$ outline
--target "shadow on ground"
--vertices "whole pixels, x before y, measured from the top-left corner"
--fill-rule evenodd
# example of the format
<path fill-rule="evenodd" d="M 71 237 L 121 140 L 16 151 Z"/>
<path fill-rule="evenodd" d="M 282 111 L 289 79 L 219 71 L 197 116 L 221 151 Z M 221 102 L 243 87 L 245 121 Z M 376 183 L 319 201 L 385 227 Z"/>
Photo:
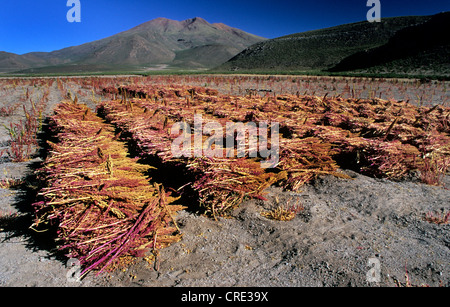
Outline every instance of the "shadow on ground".
<path fill-rule="evenodd" d="M 39 191 L 43 186 L 43 182 L 39 176 L 39 171 L 42 166 L 42 161 L 45 161 L 48 150 L 47 140 L 51 139 L 51 133 L 48 127 L 48 118 L 42 132 L 38 136 L 39 149 L 31 160 L 21 165 L 23 171 L 24 177 L 19 179 L 18 183 L 10 187 L 14 195 L 14 202 L 11 206 L 18 212 L 0 217 L 0 232 L 4 233 L 4 236 L 0 243 L 10 241 L 15 238 L 22 238 L 22 242 L 26 242 L 25 246 L 33 252 L 44 250 L 48 252 L 48 257 L 53 258 L 65 263 L 67 259 L 62 251 L 58 250 L 55 239 L 57 235 L 57 225 L 43 225 L 37 229 L 32 227 L 36 217 L 34 213 L 33 204 L 37 201 Z"/>

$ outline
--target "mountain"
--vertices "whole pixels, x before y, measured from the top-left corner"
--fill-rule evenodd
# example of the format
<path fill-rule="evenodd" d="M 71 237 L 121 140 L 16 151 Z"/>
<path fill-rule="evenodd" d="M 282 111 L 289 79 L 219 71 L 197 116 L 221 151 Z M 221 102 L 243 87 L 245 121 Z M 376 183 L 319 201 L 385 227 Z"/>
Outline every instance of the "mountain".
<path fill-rule="evenodd" d="M 350 71 L 366 69 L 379 72 L 393 70 L 413 73 L 418 71 L 422 73 L 428 71 L 432 73 L 438 73 L 450 75 L 450 36 L 446 34 L 450 28 L 450 12 L 434 15 L 430 20 L 422 24 L 408 27 L 398 31 L 387 43 L 379 47 L 359 52 L 344 59 L 329 71 Z"/>
<path fill-rule="evenodd" d="M 39 57 L 38 53 L 34 54 L 19 55 L 12 53 L 4 52 L 0 51 L 0 72 L 20 70 L 25 69 L 34 65 L 46 65 L 47 61 Z"/>
<path fill-rule="evenodd" d="M 225 62 L 246 48 L 265 39 L 228 26 L 221 23 L 210 24 L 204 19 L 197 17 L 192 19 L 177 21 L 164 18 L 158 18 L 140 25 L 134 28 L 107 38 L 88 43 L 51 52 L 35 52 L 22 55 L 0 52 L 0 72 L 8 72 L 20 70 L 24 72 L 59 72 L 94 71 L 138 69 L 152 69 L 152 67 L 160 67 L 191 69 L 204 69 L 213 67 Z"/>
<path fill-rule="evenodd" d="M 319 71 L 331 69 L 337 65 L 344 59 L 360 52 L 379 47 L 388 43 L 391 38 L 400 30 L 410 27 L 423 24 L 431 20 L 433 16 L 410 16 L 404 17 L 385 18 L 379 23 L 370 23 L 366 21 L 295 34 L 260 42 L 246 49 L 216 69 L 220 71 Z"/>

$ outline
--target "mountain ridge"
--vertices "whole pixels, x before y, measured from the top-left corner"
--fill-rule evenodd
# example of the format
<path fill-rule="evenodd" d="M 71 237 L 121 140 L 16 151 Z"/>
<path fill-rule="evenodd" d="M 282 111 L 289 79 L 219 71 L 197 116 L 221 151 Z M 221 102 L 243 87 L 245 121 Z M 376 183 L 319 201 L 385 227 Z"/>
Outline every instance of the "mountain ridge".
<path fill-rule="evenodd" d="M 258 43 L 249 47 L 225 63 L 215 68 L 214 71 L 256 72 L 260 71 L 271 72 L 294 72 L 298 71 L 309 72 L 330 72 L 347 57 L 351 63 L 353 55 L 377 48 L 384 45 L 401 30 L 408 28 L 415 29 L 414 27 L 422 25 L 432 20 L 434 15 L 429 16 L 406 16 L 385 18 L 379 23 L 370 23 L 365 21 L 305 32 L 288 35 Z M 406 66 L 414 62 L 410 60 L 400 66 L 390 70 L 386 67 L 379 71 L 396 73 L 409 70 Z M 340 72 L 351 72 L 351 64 L 346 67 L 338 66 Z M 435 65 L 431 65 L 429 70 L 433 73 L 433 69 L 440 69 Z M 422 57 L 432 57 L 430 53 L 422 53 Z M 448 18 L 448 13 L 443 13 Z"/>
<path fill-rule="evenodd" d="M 450 12 L 434 15 L 431 19 L 424 23 L 404 28 L 400 30 L 391 37 L 387 43 L 381 46 L 367 50 L 362 51 L 345 58 L 334 67 L 330 69 L 331 72 L 348 71 L 367 69 L 371 69 L 372 71 L 383 70 L 387 66 L 400 68 L 404 70 L 411 70 L 421 68 L 434 70 L 438 70 L 446 74 L 450 74 L 450 37 L 442 34 L 441 29 L 450 29 Z"/>
<path fill-rule="evenodd" d="M 21 55 L 4 52 L 0 53 L 0 72 L 11 72 L 15 71 L 28 72 L 50 72 L 54 70 L 63 70 L 64 66 L 69 70 L 89 70 L 89 65 L 106 70 L 119 68 L 128 69 L 136 69 L 163 64 L 180 68 L 208 69 L 223 63 L 241 51 L 255 43 L 266 39 L 223 24 L 211 24 L 201 17 L 197 17 L 181 21 L 172 20 L 160 17 L 144 23 L 130 29 L 102 39 L 50 52 L 32 52 Z M 209 46 L 215 46 L 216 52 L 211 54 Z M 209 54 L 208 58 L 203 57 L 202 50 Z M 183 61 L 176 55 L 181 52 Z"/>
<path fill-rule="evenodd" d="M 179 21 L 161 17 L 145 22 L 130 29 L 102 39 L 50 52 L 32 52 L 21 55 L 0 51 L 0 73 L 69 73 L 174 70 L 198 70 L 214 72 L 260 72 L 275 73 L 279 72 L 336 73 L 388 73 L 408 75 L 450 76 L 450 64 L 448 60 L 450 53 L 449 39 L 441 36 L 442 28 L 449 28 L 450 12 L 446 12 L 429 16 L 406 16 L 385 18 L 379 23 L 372 23 L 365 21 L 287 35 L 269 40 L 220 23 L 211 23 L 200 17 Z M 419 45 L 415 43 L 417 37 L 422 41 Z"/>

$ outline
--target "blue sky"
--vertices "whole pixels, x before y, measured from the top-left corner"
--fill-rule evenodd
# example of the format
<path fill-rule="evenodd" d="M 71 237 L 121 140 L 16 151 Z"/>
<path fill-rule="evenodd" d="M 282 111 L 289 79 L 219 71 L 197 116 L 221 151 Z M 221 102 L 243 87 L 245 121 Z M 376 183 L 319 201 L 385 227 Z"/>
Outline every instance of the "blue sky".
<path fill-rule="evenodd" d="M 368 9 L 366 6 L 367 0 L 298 0 L 293 1 L 277 0 L 226 0 L 144 0 L 81 0 L 81 23 L 69 23 L 65 17 L 70 8 L 66 6 L 68 0 L 2 0 L 0 15 L 0 50 L 21 54 L 34 51 L 51 51 L 104 38 L 129 29 L 140 24 L 158 17 L 180 20 L 196 17 L 201 17 L 212 23 L 220 22 L 266 38 L 273 38 L 289 34 L 365 20 Z M 381 17 L 388 17 L 412 15 L 429 15 L 450 10 L 450 0 L 381 0 Z"/>

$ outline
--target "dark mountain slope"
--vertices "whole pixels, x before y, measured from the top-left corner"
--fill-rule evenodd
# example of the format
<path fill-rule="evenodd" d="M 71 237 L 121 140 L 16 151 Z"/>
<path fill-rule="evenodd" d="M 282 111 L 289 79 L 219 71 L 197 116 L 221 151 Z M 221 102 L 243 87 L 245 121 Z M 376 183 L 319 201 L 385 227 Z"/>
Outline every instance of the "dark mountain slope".
<path fill-rule="evenodd" d="M 422 24 L 430 20 L 430 16 L 385 18 L 379 23 L 370 23 L 366 21 L 324 29 L 294 34 L 258 43 L 246 49 L 226 63 L 218 67 L 217 70 L 260 70 L 288 71 L 311 70 L 324 70 L 333 67 L 347 57 L 361 51 L 381 46 L 387 43 L 391 37 L 400 30 L 410 26 Z"/>
<path fill-rule="evenodd" d="M 448 34 L 450 30 L 450 12 L 434 15 L 430 20 L 422 24 L 408 27 L 399 31 L 391 38 L 387 44 L 376 48 L 359 52 L 344 59 L 329 71 L 349 71 L 374 67 L 378 70 L 382 70 L 390 67 L 398 71 L 427 70 L 445 72 L 450 73 L 450 37 Z"/>

